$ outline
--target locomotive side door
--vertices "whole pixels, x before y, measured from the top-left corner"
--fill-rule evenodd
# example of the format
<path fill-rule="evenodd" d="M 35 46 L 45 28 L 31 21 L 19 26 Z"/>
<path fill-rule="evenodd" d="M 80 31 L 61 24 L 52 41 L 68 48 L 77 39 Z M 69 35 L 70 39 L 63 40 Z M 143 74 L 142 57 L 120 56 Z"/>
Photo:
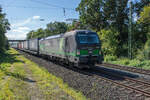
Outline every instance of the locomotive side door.
<path fill-rule="evenodd" d="M 69 37 L 66 37 L 65 40 L 65 54 L 67 61 L 69 59 L 69 55 L 68 55 L 70 50 L 69 39 Z"/>

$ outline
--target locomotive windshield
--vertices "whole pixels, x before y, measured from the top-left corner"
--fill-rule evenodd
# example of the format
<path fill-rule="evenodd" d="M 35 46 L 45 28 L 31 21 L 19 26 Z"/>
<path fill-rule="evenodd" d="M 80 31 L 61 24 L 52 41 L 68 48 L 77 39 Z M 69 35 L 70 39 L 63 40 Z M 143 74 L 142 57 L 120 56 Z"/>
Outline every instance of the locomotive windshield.
<path fill-rule="evenodd" d="M 99 43 L 99 39 L 97 35 L 95 34 L 78 34 L 78 37 L 77 35 L 79 43 L 84 44 L 98 44 Z"/>

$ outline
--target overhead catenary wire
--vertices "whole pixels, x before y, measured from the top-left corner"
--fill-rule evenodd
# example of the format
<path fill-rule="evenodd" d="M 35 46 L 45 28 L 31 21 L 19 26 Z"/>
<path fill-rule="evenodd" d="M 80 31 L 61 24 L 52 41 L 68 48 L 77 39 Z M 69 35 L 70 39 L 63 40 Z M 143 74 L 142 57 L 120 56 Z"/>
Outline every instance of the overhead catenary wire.
<path fill-rule="evenodd" d="M 63 9 L 77 11 L 73 8 L 69 8 L 56 5 L 51 4 L 46 2 L 35 0 L 30 0 L 30 1 L 42 4 L 53 7 Z"/>
<path fill-rule="evenodd" d="M 30 1 L 42 4 L 52 7 L 63 9 L 63 13 L 65 18 L 66 18 L 66 10 L 68 10 L 77 11 L 73 8 L 69 8 L 56 5 L 55 5 L 45 2 L 37 0 L 30 0 Z"/>
<path fill-rule="evenodd" d="M 49 7 L 38 7 L 26 6 L 22 6 L 18 5 L 20 6 L 16 5 L 12 6 L 14 5 L 3 5 L 6 7 L 11 7 L 20 8 L 31 9 L 29 8 L 36 9 L 41 9 L 39 10 L 43 9 L 47 10 L 52 9 L 63 9 L 64 18 L 65 16 L 66 18 L 66 10 L 68 10 L 75 11 L 76 13 L 76 11 L 75 8 L 69 8 L 56 5 L 55 5 L 45 2 L 37 0 L 29 0 L 36 3 L 44 4 L 42 5 L 46 5 Z M 50 7 L 51 7 L 51 8 L 50 9 Z"/>
<path fill-rule="evenodd" d="M 57 8 L 44 7 L 40 7 L 32 6 L 28 6 L 16 5 L 3 5 L 4 7 L 8 7 L 21 8 L 26 8 L 24 9 L 28 8 L 27 9 L 33 8 L 31 9 L 47 9 L 45 10 L 54 9 L 59 9 Z"/>
<path fill-rule="evenodd" d="M 31 9 L 29 8 L 36 9 L 43 9 L 47 10 L 52 9 L 62 9 L 63 11 L 64 16 L 66 16 L 66 12 L 68 12 L 65 10 L 77 11 L 73 8 L 69 8 L 57 5 L 55 5 L 45 2 L 37 0 L 30 0 L 30 1 L 38 3 L 45 5 L 47 5 L 47 7 L 43 7 L 29 6 L 15 5 L 3 5 L 6 7 L 11 7 L 20 8 Z M 126 16 L 122 16 L 118 18 L 125 17 L 126 17 Z"/>

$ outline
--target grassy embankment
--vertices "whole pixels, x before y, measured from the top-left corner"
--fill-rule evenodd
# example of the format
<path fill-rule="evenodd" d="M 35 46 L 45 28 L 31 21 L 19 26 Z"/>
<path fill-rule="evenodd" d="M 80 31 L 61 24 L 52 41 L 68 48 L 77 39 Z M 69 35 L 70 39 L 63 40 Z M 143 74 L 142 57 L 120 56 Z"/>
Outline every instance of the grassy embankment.
<path fill-rule="evenodd" d="M 69 87 L 67 84 L 63 83 L 63 80 L 49 73 L 46 69 L 39 67 L 38 66 L 38 65 L 30 61 L 21 55 L 16 51 L 13 49 L 11 49 L 4 54 L 0 54 L 0 100 L 25 100 L 38 99 L 36 98 L 43 100 L 86 100 L 86 98 L 82 93 L 75 90 Z"/>
<path fill-rule="evenodd" d="M 118 58 L 114 56 L 105 56 L 104 60 L 105 59 L 104 61 L 107 62 L 114 64 L 124 65 L 128 66 L 139 67 L 137 68 L 149 69 L 150 71 L 150 60 L 141 60 L 135 59 L 131 60 L 127 58 Z"/>

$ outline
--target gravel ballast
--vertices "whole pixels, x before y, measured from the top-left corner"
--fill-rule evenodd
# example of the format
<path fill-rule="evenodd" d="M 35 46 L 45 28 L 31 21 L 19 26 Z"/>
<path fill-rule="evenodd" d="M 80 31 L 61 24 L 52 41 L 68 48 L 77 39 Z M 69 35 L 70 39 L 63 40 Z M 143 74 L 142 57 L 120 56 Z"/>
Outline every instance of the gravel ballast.
<path fill-rule="evenodd" d="M 90 74 L 83 71 L 77 70 L 79 69 L 73 69 L 75 70 L 65 67 L 61 66 L 57 64 L 55 64 L 49 61 L 39 57 L 34 56 L 24 52 L 20 51 L 25 57 L 36 63 L 40 66 L 44 67 L 45 68 L 52 74 L 63 79 L 63 81 L 69 85 L 71 87 L 77 90 L 82 92 L 86 97 L 91 99 L 92 100 L 145 100 L 145 98 L 144 96 L 136 97 L 134 91 L 133 93 L 129 93 L 129 91 L 125 89 L 122 89 L 122 87 L 120 87 L 114 84 L 101 79 L 100 77 L 106 77 L 106 76 L 102 74 L 96 75 Z"/>

